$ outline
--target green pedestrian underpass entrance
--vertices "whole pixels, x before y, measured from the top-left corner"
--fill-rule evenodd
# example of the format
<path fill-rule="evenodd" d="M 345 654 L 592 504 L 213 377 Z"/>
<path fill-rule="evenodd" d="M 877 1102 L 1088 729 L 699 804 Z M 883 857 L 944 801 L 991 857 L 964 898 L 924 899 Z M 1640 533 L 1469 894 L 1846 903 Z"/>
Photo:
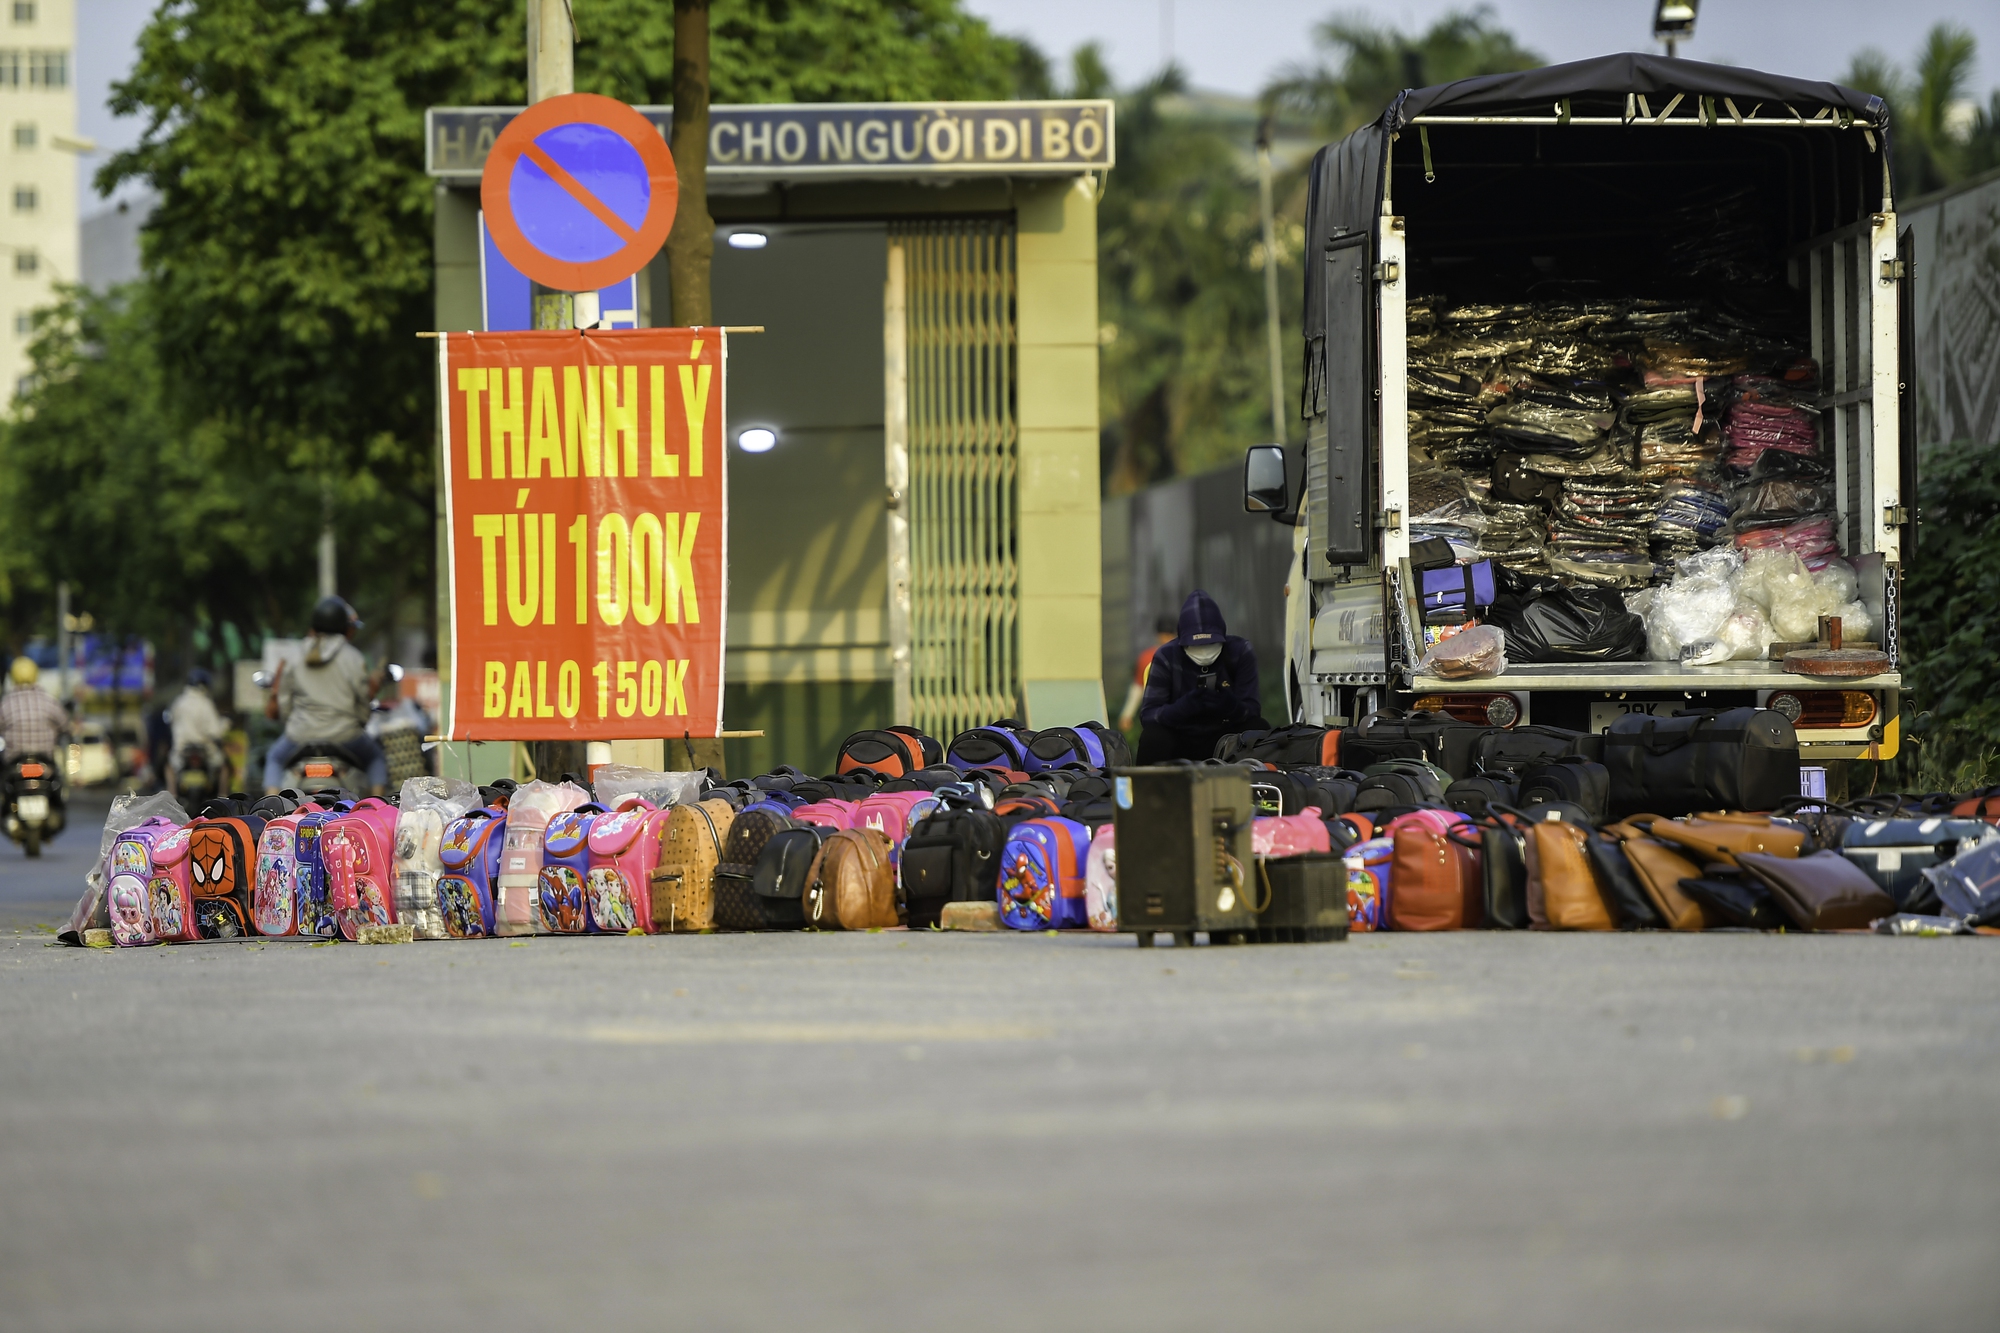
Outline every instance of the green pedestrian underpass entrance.
<path fill-rule="evenodd" d="M 714 321 L 766 331 L 730 337 L 727 397 L 730 592 L 725 727 L 765 734 L 725 744 L 731 774 L 758 773 L 783 762 L 829 772 L 841 738 L 859 728 L 902 721 L 940 737 L 1012 713 L 1038 727 L 1106 717 L 1100 673 L 1096 205 L 1108 149 L 1095 170 L 1076 164 L 1019 175 L 918 162 L 873 180 L 711 165 L 709 208 L 717 223 L 712 279 Z M 491 274 L 483 264 L 475 144 L 512 112 L 485 108 L 432 111 L 430 156 L 437 183 L 437 319 L 439 329 L 484 328 Z M 526 748 L 486 745 L 447 756 L 445 771 L 479 777 L 526 771 Z M 1108 144 L 1111 109 L 1107 103 L 997 104 L 1020 126 L 1047 115 L 1099 117 Z M 671 308 L 664 254 L 641 275 L 634 294 L 639 325 Z M 629 762 L 686 766 L 679 738 L 634 737 L 618 756 Z M 885 115 L 880 109 L 828 107 L 823 114 Z M 753 108 L 715 108 L 718 126 Z M 440 672 L 450 672 L 449 645 L 440 645 Z"/>

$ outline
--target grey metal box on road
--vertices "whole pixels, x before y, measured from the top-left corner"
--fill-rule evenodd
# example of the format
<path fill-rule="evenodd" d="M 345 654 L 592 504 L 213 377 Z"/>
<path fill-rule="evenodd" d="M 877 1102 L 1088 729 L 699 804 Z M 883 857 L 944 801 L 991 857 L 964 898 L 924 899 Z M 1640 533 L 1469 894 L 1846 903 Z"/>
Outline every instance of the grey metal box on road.
<path fill-rule="evenodd" d="M 1114 770 L 1114 817 L 1118 854 L 1118 917 L 1120 930 L 1137 932 L 1140 946 L 1151 946 L 1156 931 L 1174 932 L 1178 942 L 1191 944 L 1194 931 L 1207 931 L 1212 939 L 1240 939 L 1257 928 L 1249 878 L 1253 865 L 1251 835 L 1253 811 L 1247 770 L 1184 766 L 1162 766 Z"/>

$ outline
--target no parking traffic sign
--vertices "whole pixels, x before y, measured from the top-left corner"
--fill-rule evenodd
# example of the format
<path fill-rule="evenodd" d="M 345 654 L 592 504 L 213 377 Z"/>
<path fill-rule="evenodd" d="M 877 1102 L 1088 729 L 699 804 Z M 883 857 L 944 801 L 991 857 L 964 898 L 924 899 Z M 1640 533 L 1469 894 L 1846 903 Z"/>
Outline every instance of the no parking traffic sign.
<path fill-rule="evenodd" d="M 657 129 L 632 108 L 611 98 L 590 94 L 568 94 L 541 101 L 514 119 L 495 141 L 482 173 L 481 198 L 487 226 L 503 256 L 536 283 L 560 291 L 595 291 L 634 274 L 654 257 L 668 234 L 677 206 L 678 182 L 672 158 Z"/>

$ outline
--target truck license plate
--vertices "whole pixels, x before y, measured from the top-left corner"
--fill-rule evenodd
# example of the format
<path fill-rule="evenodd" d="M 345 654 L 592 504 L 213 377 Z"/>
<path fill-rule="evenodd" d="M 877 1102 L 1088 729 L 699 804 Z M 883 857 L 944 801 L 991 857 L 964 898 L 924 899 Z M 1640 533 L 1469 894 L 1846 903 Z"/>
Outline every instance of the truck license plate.
<path fill-rule="evenodd" d="M 39 822 L 47 819 L 49 812 L 48 796 L 39 794 L 27 794 L 20 797 L 18 801 L 17 814 L 20 819 L 27 822 Z"/>
<path fill-rule="evenodd" d="M 1670 716 L 1674 709 L 1673 701 L 1615 701 L 1611 702 L 1594 702 L 1590 705 L 1589 718 L 1589 728 L 1594 733 L 1605 733 L 1620 717 L 1634 713 L 1658 716 Z"/>

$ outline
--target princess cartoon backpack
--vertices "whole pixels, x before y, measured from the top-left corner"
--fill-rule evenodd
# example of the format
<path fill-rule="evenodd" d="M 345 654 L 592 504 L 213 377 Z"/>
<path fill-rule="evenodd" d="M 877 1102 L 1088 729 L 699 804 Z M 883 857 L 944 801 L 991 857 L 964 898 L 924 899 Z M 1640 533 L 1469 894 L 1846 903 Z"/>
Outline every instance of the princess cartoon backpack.
<path fill-rule="evenodd" d="M 538 928 L 545 933 L 578 934 L 586 930 L 585 902 L 590 865 L 589 833 L 595 820 L 607 813 L 602 805 L 589 803 L 551 817 L 544 835 L 536 905 Z"/>
<path fill-rule="evenodd" d="M 179 828 L 170 820 L 155 816 L 120 834 L 111 849 L 109 877 L 106 886 L 106 902 L 114 944 L 123 947 L 159 943 L 159 937 L 151 905 L 152 882 L 155 876 L 153 849 Z"/>
<path fill-rule="evenodd" d="M 636 929 L 652 933 L 650 877 L 660 858 L 662 836 L 671 817 L 671 808 L 659 809 L 639 797 L 627 797 L 615 812 L 598 817 L 589 832 L 590 868 L 587 883 L 586 905 L 590 932 L 621 934 Z"/>
<path fill-rule="evenodd" d="M 494 934 L 494 896 L 505 839 L 506 817 L 504 810 L 488 807 L 469 811 L 446 826 L 439 852 L 444 871 L 437 884 L 438 907 L 446 935 L 451 938 L 482 938 Z"/>
<path fill-rule="evenodd" d="M 1092 836 L 1081 823 L 1060 817 L 1047 817 L 1020 822 L 1011 831 L 1002 850 L 998 896 L 1003 924 L 1019 930 L 1042 930 L 1087 926 L 1086 859 Z"/>
<path fill-rule="evenodd" d="M 298 827 L 307 815 L 317 812 L 319 807 L 308 803 L 289 814 L 268 820 L 257 843 L 257 861 L 251 902 L 253 923 L 257 934 L 269 936 L 287 936 L 298 934 L 296 894 Z"/>
<path fill-rule="evenodd" d="M 398 810 L 386 801 L 371 797 L 358 802 L 352 811 L 330 820 L 320 838 L 320 849 L 326 869 L 329 907 L 336 913 L 342 937 L 354 941 L 361 925 L 390 925 L 398 920 L 395 903 L 394 857 L 397 840 Z"/>
<path fill-rule="evenodd" d="M 199 940 L 200 936 L 190 882 L 189 855 L 190 827 L 181 827 L 173 830 L 155 844 L 151 852 L 152 871 L 148 896 L 154 934 L 162 942 Z"/>

